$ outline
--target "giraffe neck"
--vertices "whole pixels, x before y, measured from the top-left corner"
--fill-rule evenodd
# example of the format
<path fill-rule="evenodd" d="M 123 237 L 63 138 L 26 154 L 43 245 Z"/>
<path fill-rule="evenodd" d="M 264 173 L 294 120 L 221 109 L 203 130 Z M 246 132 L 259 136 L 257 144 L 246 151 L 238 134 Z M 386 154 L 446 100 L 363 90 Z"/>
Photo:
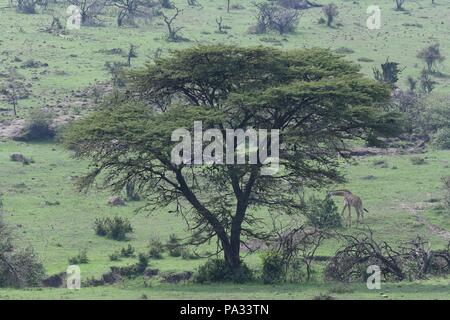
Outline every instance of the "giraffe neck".
<path fill-rule="evenodd" d="M 339 190 L 331 191 L 330 194 L 333 195 L 338 196 L 342 196 L 346 197 L 352 195 L 352 193 L 348 190 L 342 189 L 344 190 Z"/>

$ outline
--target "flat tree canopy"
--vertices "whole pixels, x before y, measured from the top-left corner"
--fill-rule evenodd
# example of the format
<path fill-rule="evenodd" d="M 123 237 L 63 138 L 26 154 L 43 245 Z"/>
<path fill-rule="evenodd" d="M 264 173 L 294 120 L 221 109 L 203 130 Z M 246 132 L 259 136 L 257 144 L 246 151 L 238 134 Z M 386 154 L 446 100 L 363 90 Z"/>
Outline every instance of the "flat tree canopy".
<path fill-rule="evenodd" d="M 307 187 L 318 188 L 342 179 L 338 163 L 346 148 L 346 140 L 398 134 L 399 127 L 399 114 L 387 112 L 391 89 L 386 85 L 360 75 L 358 66 L 327 50 L 311 49 L 285 51 L 261 47 L 251 48 L 213 45 L 195 47 L 174 52 L 171 56 L 157 59 L 141 70 L 128 74 L 128 98 L 102 107 L 70 127 L 65 134 L 66 142 L 75 152 L 76 157 L 91 159 L 92 169 L 82 182 L 82 186 L 88 186 L 97 179 L 103 182 L 103 186 L 119 192 L 131 181 L 149 205 L 176 207 L 176 212 L 184 216 L 192 233 L 192 243 L 197 245 L 215 238 L 229 268 L 238 272 L 241 265 L 240 248 L 246 239 L 267 237 L 265 226 L 255 213 L 257 207 L 264 207 L 277 214 L 292 214 L 301 210 L 301 202 L 297 195 L 299 189 Z M 176 143 L 171 141 L 172 131 L 179 128 L 193 129 L 194 121 L 203 121 L 203 129 L 214 128 L 221 130 L 243 128 L 278 129 L 280 133 L 280 171 L 274 176 L 261 174 L 262 165 L 238 164 L 216 165 L 176 165 L 171 162 L 171 152 Z"/>

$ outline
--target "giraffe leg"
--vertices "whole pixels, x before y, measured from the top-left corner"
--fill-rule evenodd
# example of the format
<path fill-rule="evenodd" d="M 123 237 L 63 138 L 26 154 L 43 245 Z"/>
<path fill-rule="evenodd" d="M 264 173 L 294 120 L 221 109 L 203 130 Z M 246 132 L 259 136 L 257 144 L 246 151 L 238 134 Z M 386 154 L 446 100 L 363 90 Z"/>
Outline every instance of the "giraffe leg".
<path fill-rule="evenodd" d="M 347 205 L 345 204 L 343 209 L 341 213 L 341 216 L 344 217 L 344 213 L 347 207 Z"/>
<path fill-rule="evenodd" d="M 360 209 L 357 207 L 355 207 L 355 208 L 357 215 L 357 224 L 361 223 L 360 222 Z"/>
<path fill-rule="evenodd" d="M 348 225 L 350 229 L 351 227 L 351 207 L 349 204 L 348 209 L 349 213 L 348 220 Z"/>
<path fill-rule="evenodd" d="M 345 204 L 343 209 L 341 213 L 342 220 L 345 224 L 345 215 L 344 215 L 346 208 L 347 210 L 347 205 Z"/>
<path fill-rule="evenodd" d="M 361 223 L 365 224 L 364 223 L 364 208 L 361 207 L 360 211 L 361 213 Z"/>

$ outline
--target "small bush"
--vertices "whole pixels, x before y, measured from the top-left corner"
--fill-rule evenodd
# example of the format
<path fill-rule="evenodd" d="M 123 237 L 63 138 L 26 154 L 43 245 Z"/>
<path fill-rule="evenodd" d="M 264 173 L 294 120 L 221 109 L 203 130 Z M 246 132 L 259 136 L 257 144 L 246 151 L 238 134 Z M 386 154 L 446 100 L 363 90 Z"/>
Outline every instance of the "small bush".
<path fill-rule="evenodd" d="M 434 143 L 437 147 L 441 149 L 448 150 L 450 149 L 450 128 L 440 128 L 436 133 L 434 137 Z"/>
<path fill-rule="evenodd" d="M 69 258 L 68 260 L 69 264 L 74 265 L 82 264 L 86 264 L 90 262 L 89 261 L 87 254 L 87 250 L 85 249 L 83 249 L 75 256 Z"/>
<path fill-rule="evenodd" d="M 181 246 L 177 237 L 175 234 L 171 234 L 167 243 L 166 246 L 168 248 L 169 254 L 170 256 L 175 257 L 180 257 L 182 253 L 182 246 Z"/>
<path fill-rule="evenodd" d="M 149 262 L 149 257 L 142 253 L 139 253 L 138 257 L 138 261 L 135 266 L 136 266 L 136 271 L 139 273 L 143 273 L 148 266 Z"/>
<path fill-rule="evenodd" d="M 21 135 L 17 140 L 30 141 L 37 141 L 50 139 L 55 136 L 55 130 L 51 127 L 52 121 L 52 116 L 48 113 L 44 111 L 40 110 L 36 110 L 31 112 L 26 122 L 25 126 Z"/>
<path fill-rule="evenodd" d="M 12 248 L 9 252 L 0 253 L 0 287 L 32 287 L 39 286 L 45 275 L 45 271 L 43 265 L 38 259 L 33 249 L 31 248 L 20 249 Z"/>
<path fill-rule="evenodd" d="M 135 249 L 132 245 L 128 244 L 128 246 L 121 249 L 120 254 L 120 256 L 125 257 L 132 257 L 134 255 Z"/>
<path fill-rule="evenodd" d="M 162 255 L 164 251 L 164 247 L 160 240 L 158 238 L 154 238 L 150 240 L 148 256 L 154 259 L 162 259 L 163 257 Z"/>
<path fill-rule="evenodd" d="M 334 202 L 330 197 L 324 200 L 317 199 L 313 197 L 308 201 L 307 205 L 307 209 L 306 216 L 310 224 L 323 229 L 328 228 L 334 228 L 342 226 L 342 222 L 341 217 Z"/>
<path fill-rule="evenodd" d="M 109 255 L 110 262 L 111 261 L 119 261 L 120 259 L 120 254 L 116 252 L 115 252 Z"/>
<path fill-rule="evenodd" d="M 244 283 L 253 280 L 253 274 L 251 270 L 242 262 L 240 269 L 234 272 L 231 268 L 230 269 L 223 259 L 213 259 L 208 261 L 198 268 L 197 272 L 194 277 L 194 282 L 201 283 L 229 282 Z"/>
<path fill-rule="evenodd" d="M 30 287 L 40 285 L 45 273 L 44 267 L 37 257 L 33 249 L 30 247 L 24 249 L 16 247 L 12 240 L 12 235 L 10 230 L 3 221 L 0 214 L 0 287 Z"/>
<path fill-rule="evenodd" d="M 426 162 L 425 158 L 416 156 L 417 157 L 414 157 L 410 158 L 410 160 L 413 165 L 422 165 L 426 164 Z"/>
<path fill-rule="evenodd" d="M 274 284 L 282 282 L 284 278 L 285 274 L 285 266 L 283 261 L 281 255 L 275 252 L 268 252 L 262 255 L 262 279 L 265 284 Z"/>
<path fill-rule="evenodd" d="M 97 235 L 101 236 L 105 236 L 113 240 L 122 241 L 127 239 L 127 234 L 133 232 L 133 229 L 128 219 L 116 216 L 112 219 L 108 217 L 104 218 L 97 218 L 94 223 L 94 228 Z"/>

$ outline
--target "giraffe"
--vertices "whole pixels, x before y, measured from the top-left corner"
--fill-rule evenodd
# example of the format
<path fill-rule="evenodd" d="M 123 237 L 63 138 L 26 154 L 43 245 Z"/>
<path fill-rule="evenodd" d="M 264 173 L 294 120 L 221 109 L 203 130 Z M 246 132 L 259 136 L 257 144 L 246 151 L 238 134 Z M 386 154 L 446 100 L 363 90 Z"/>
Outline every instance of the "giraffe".
<path fill-rule="evenodd" d="M 368 212 L 368 210 L 363 207 L 363 204 L 361 198 L 351 193 L 349 190 L 343 189 L 344 190 L 339 190 L 331 191 L 328 193 L 328 197 L 336 196 L 340 196 L 344 197 L 344 207 L 341 213 L 342 216 L 344 216 L 345 209 L 348 208 L 349 213 L 348 220 L 348 224 L 350 228 L 351 226 L 351 209 L 352 205 L 355 209 L 357 214 L 357 223 L 360 223 L 360 216 L 361 218 L 361 223 L 364 223 L 364 211 Z"/>

